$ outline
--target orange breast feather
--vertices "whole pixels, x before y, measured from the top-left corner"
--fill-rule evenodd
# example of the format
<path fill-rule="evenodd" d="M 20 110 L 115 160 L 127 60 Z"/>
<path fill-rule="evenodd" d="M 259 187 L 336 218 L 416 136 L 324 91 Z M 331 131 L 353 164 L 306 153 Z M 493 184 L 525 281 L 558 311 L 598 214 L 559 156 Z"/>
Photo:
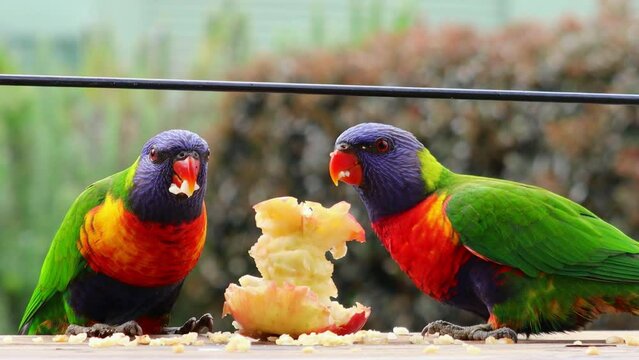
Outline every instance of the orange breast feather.
<path fill-rule="evenodd" d="M 123 201 L 107 196 L 104 204 L 93 209 L 86 215 L 78 244 L 79 250 L 93 270 L 131 285 L 149 287 L 173 284 L 184 279 L 197 263 L 205 241 L 206 229 L 206 211 L 203 204 L 201 216 L 190 222 L 177 225 L 166 225 L 158 223 L 140 221 L 135 215 L 125 210 Z"/>

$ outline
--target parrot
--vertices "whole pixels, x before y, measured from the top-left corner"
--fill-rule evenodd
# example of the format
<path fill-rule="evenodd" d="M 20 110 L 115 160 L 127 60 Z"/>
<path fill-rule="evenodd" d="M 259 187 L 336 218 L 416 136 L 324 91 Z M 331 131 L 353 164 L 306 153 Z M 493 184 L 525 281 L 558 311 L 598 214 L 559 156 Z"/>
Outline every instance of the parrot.
<path fill-rule="evenodd" d="M 74 201 L 54 236 L 41 268 L 39 279 L 26 308 L 19 326 L 19 334 L 77 334 L 85 331 L 89 336 L 107 337 L 115 332 L 124 332 L 130 336 L 146 334 L 183 333 L 194 331 L 212 330 L 213 319 L 208 313 L 198 319 L 190 318 L 181 328 L 167 328 L 171 310 L 178 296 L 185 278 L 197 263 L 205 242 L 207 221 L 204 197 L 206 190 L 207 163 L 210 155 L 209 145 L 200 136 L 190 131 L 174 129 L 159 133 L 146 142 L 134 163 L 126 169 L 96 182 L 86 188 Z"/>
<path fill-rule="evenodd" d="M 438 333 L 462 340 L 484 340 L 490 336 L 517 340 L 518 335 L 577 330 L 604 313 L 630 313 L 639 316 L 639 243 L 579 204 L 543 188 L 506 180 L 455 173 L 443 166 L 412 133 L 387 124 L 375 123 L 360 123 L 345 130 L 336 140 L 329 162 L 329 174 L 336 186 L 341 182 L 354 186 L 366 209 L 373 230 L 392 258 L 422 292 L 438 301 L 480 315 L 487 323 L 470 326 L 461 326 L 441 320 L 430 322 L 423 328 L 422 335 Z"/>

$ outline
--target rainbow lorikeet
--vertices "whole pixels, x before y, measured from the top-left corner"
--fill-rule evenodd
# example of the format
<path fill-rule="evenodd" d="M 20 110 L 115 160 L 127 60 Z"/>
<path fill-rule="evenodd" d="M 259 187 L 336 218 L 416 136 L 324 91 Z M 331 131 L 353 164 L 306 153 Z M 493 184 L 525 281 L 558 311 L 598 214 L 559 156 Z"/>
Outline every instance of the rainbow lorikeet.
<path fill-rule="evenodd" d="M 183 130 L 169 130 L 161 133 L 150 139 L 143 147 L 140 155 L 130 168 L 90 185 L 76 200 L 67 213 L 53 240 L 41 270 L 39 281 L 26 308 L 19 327 L 21 334 L 43 334 L 88 332 L 90 336 L 107 336 L 116 331 L 130 334 L 198 331 L 212 328 L 212 318 L 208 313 L 198 320 L 191 318 L 180 328 L 166 328 L 170 313 L 186 276 L 194 268 L 203 248 L 206 232 L 206 211 L 203 199 L 206 189 L 207 163 L 210 153 L 207 143 L 195 133 Z"/>
<path fill-rule="evenodd" d="M 542 188 L 504 180 L 457 174 L 447 169 L 410 133 L 392 126 L 375 123 L 363 123 L 347 129 L 337 139 L 330 161 L 330 174 L 336 185 L 341 181 L 354 185 L 366 208 L 374 230 L 387 250 L 402 269 L 423 292 L 439 301 L 476 313 L 487 320 L 487 324 L 463 327 L 440 321 L 425 326 L 423 333 L 441 332 L 462 339 L 484 339 L 489 336 L 517 339 L 517 333 L 530 334 L 578 329 L 602 313 L 627 312 L 639 315 L 639 243 L 578 204 Z"/>

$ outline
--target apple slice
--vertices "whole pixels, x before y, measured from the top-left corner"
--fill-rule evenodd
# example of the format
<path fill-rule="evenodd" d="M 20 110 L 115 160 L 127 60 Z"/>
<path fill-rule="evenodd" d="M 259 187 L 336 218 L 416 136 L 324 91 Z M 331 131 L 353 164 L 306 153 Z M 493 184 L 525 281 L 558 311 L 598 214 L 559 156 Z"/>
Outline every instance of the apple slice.
<path fill-rule="evenodd" d="M 346 308 L 330 298 L 337 298 L 338 292 L 332 279 L 333 265 L 326 257 L 326 252 L 330 251 L 334 259 L 342 258 L 347 252 L 346 242 L 352 240 L 365 241 L 364 231 L 360 224 L 349 214 L 350 204 L 342 202 L 325 209 L 321 204 L 313 202 L 298 203 L 294 197 L 282 197 L 265 201 L 255 205 L 257 227 L 262 229 L 263 234 L 248 252 L 254 259 L 262 278 L 246 275 L 239 279 L 239 284 L 230 284 L 225 293 L 224 315 L 231 314 L 241 327 L 240 332 L 245 335 L 259 337 L 286 334 L 296 337 L 305 333 L 329 331 L 342 335 L 355 332 L 363 327 L 370 314 L 370 309 L 358 303 L 354 307 Z"/>

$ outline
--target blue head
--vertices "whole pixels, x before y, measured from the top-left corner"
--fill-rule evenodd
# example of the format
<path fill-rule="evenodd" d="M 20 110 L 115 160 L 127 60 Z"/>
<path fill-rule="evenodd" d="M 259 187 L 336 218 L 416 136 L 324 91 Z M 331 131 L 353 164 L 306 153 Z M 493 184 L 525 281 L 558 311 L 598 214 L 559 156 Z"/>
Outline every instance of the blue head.
<path fill-rule="evenodd" d="M 192 132 L 184 130 L 169 130 L 156 135 L 147 142 L 142 149 L 133 180 L 133 186 L 129 198 L 129 205 L 131 209 L 141 220 L 172 224 L 193 220 L 201 214 L 204 196 L 206 189 L 207 164 L 210 153 L 208 145 L 201 137 Z"/>
<path fill-rule="evenodd" d="M 370 220 L 374 222 L 380 218 L 402 212 L 411 208 L 427 196 L 427 191 L 422 175 L 419 153 L 424 150 L 424 146 L 411 133 L 392 126 L 378 123 L 362 123 L 346 130 L 338 137 L 335 143 L 335 151 L 331 153 L 330 172 L 332 178 L 336 185 L 341 181 L 355 186 L 368 211 Z"/>

